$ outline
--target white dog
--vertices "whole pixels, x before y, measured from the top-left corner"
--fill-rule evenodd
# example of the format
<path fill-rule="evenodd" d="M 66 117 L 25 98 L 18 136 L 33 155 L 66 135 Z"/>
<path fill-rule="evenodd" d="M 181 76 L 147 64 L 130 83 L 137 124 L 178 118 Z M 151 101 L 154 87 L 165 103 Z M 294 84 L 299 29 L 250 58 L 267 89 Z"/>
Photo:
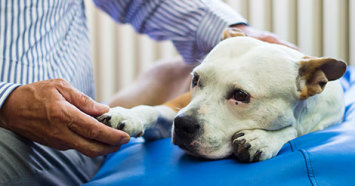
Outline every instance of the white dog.
<path fill-rule="evenodd" d="M 233 37 L 223 41 L 212 50 L 200 65 L 193 70 L 193 78 L 191 92 L 192 100 L 189 93 L 162 106 L 138 106 L 131 109 L 116 107 L 98 118 L 103 123 L 126 132 L 132 136 L 141 135 L 148 127 L 157 126 L 158 121 L 163 118 L 171 121 L 175 117 L 172 129 L 172 141 L 190 154 L 201 157 L 212 159 L 220 159 L 234 154 L 239 161 L 248 162 L 266 160 L 276 155 L 285 143 L 301 135 L 325 128 L 342 120 L 344 108 L 342 89 L 338 81 L 334 81 L 342 76 L 346 69 L 346 63 L 330 58 L 315 58 L 307 57 L 295 50 L 280 45 L 267 43 L 248 37 Z"/>

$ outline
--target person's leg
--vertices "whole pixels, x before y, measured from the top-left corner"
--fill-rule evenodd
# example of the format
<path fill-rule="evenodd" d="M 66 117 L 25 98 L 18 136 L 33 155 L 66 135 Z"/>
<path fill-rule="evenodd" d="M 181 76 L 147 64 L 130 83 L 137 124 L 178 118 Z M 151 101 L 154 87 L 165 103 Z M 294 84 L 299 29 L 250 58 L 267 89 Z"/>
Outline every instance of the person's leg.
<path fill-rule="evenodd" d="M 149 70 L 141 74 L 138 78 L 134 83 L 128 87 L 118 92 L 109 103 L 110 107 L 120 106 L 128 108 L 138 105 L 158 105 L 163 103 L 184 93 L 189 90 L 191 79 L 190 73 L 194 67 L 183 62 L 182 58 L 175 58 L 168 61 L 163 61 L 159 62 Z"/>
<path fill-rule="evenodd" d="M 61 151 L 50 148 L 31 141 L 3 128 L 0 128 L 0 185 L 78 185 L 89 181 L 99 169 L 104 161 L 104 157 L 90 158 L 74 150 Z"/>

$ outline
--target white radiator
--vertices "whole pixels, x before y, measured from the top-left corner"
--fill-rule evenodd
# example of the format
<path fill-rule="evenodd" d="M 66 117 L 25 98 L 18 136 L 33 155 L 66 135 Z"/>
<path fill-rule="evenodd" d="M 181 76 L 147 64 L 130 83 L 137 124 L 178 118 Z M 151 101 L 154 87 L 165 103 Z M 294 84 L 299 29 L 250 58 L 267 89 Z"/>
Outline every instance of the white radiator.
<path fill-rule="evenodd" d="M 333 57 L 342 59 L 350 64 L 355 64 L 355 0 L 226 0 L 226 2 L 248 19 L 250 25 L 257 28 L 274 32 L 281 38 L 296 44 L 300 47 L 301 51 L 308 55 Z M 131 83 L 139 73 L 147 69 L 156 61 L 163 58 L 167 58 L 178 55 L 170 42 L 162 42 L 158 43 L 150 39 L 146 36 L 136 34 L 132 28 L 128 25 L 118 25 L 102 12 L 94 7 L 91 1 L 86 0 L 89 23 L 89 27 L 91 31 L 93 58 L 95 71 L 96 93 L 96 97 L 98 101 L 104 101 L 111 97 L 115 92 Z"/>

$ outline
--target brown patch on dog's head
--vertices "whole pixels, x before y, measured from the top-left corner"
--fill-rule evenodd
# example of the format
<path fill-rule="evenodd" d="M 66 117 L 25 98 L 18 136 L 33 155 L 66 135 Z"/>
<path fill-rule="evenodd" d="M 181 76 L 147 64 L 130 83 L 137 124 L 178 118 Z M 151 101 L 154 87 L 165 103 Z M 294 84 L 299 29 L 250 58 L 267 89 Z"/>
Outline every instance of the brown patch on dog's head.
<path fill-rule="evenodd" d="M 224 40 L 228 38 L 233 37 L 245 36 L 245 35 L 240 29 L 234 28 L 226 28 L 226 30 L 225 28 L 223 32 L 223 36 L 222 40 Z"/>
<path fill-rule="evenodd" d="M 346 65 L 344 62 L 331 58 L 314 58 L 306 56 L 303 61 L 300 62 L 299 73 L 297 80 L 297 86 L 300 93 L 300 99 L 303 100 L 309 97 L 322 92 L 324 89 L 328 81 L 335 80 L 339 78 L 344 74 L 346 69 Z"/>

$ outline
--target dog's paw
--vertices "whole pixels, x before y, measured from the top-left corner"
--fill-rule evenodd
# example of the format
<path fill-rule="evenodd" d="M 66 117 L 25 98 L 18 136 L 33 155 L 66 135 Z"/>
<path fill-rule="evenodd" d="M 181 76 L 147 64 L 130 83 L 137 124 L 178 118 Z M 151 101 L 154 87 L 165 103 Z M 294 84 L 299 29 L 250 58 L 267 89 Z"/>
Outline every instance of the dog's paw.
<path fill-rule="evenodd" d="M 116 108 L 111 108 L 108 112 L 98 117 L 97 116 L 97 120 L 101 122 L 110 127 L 121 130 L 125 132 L 131 136 L 136 137 L 142 136 L 144 132 L 144 127 L 145 123 L 144 119 L 139 116 L 138 112 L 132 109 L 127 109 L 120 107 L 114 107 Z"/>
<path fill-rule="evenodd" d="M 276 155 L 279 151 L 281 147 L 278 143 L 273 140 L 272 132 L 258 129 L 251 130 L 243 130 L 234 134 L 232 138 L 232 142 L 233 152 L 239 162 L 256 162 L 269 159 Z"/>

